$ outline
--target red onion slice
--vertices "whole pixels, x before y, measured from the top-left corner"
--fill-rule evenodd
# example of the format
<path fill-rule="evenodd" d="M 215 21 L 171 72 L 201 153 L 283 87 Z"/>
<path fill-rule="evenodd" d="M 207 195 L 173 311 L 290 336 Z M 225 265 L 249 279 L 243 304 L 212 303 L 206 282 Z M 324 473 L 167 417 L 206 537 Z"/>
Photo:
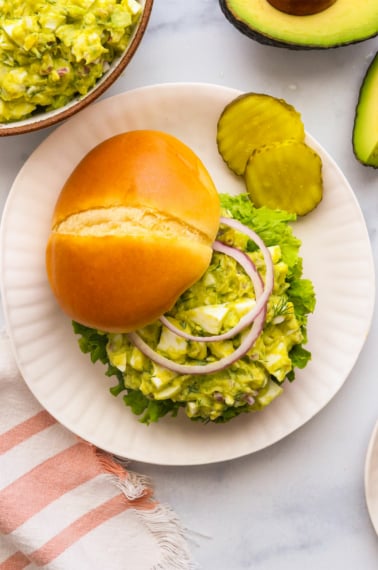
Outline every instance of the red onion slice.
<path fill-rule="evenodd" d="M 202 365 L 183 365 L 175 362 L 159 354 L 143 341 L 139 334 L 135 332 L 128 333 L 128 337 L 131 343 L 139 349 L 144 355 L 157 364 L 170 370 L 182 375 L 197 375 L 213 373 L 223 369 L 229 366 L 244 356 L 257 339 L 262 331 L 264 325 L 266 313 L 266 303 L 255 319 L 251 328 L 248 333 L 244 336 L 240 345 L 233 353 L 215 362 Z M 257 301 L 261 298 L 264 293 L 263 282 L 257 272 L 254 276 L 255 293 Z M 237 252 L 248 259 L 241 251 Z M 221 245 L 226 248 L 230 246 Z"/>
<path fill-rule="evenodd" d="M 164 315 L 159 319 L 164 326 L 177 335 L 188 340 L 203 342 L 211 342 L 224 340 L 232 338 L 247 327 L 251 325 L 256 315 L 256 305 L 243 316 L 235 326 L 223 333 L 218 335 L 202 336 L 193 335 L 178 328 Z M 258 298 L 257 291 L 262 289 L 261 279 L 255 266 L 251 259 L 242 251 L 226 245 L 216 240 L 213 244 L 213 250 L 224 254 L 233 258 L 241 265 L 252 282 L 254 286 L 256 297 L 256 303 L 260 307 L 258 311 L 259 313 L 263 308 Z"/>
<path fill-rule="evenodd" d="M 262 254 L 266 268 L 266 273 L 264 291 L 258 299 L 256 294 L 256 305 L 242 317 L 236 325 L 227 331 L 218 335 L 200 336 L 192 335 L 178 328 L 163 315 L 160 320 L 164 326 L 177 335 L 188 340 L 203 342 L 211 342 L 224 340 L 232 338 L 250 325 L 265 306 L 272 291 L 274 282 L 274 272 L 272 260 L 269 250 L 261 238 L 251 229 L 236 220 L 224 217 L 220 217 L 220 223 L 229 226 L 246 235 L 258 245 Z M 256 291 L 256 285 L 255 283 L 257 271 L 253 263 L 245 253 L 235 248 L 226 245 L 216 240 L 213 245 L 213 249 L 226 254 L 232 257 L 242 266 L 253 283 Z"/>
<path fill-rule="evenodd" d="M 258 234 L 242 223 L 232 218 L 220 217 L 220 224 L 226 225 L 249 237 L 259 248 L 263 256 L 266 269 L 264 292 L 258 300 L 254 309 L 256 316 L 264 305 L 265 306 L 273 289 L 274 283 L 274 268 L 270 252 L 268 248 Z"/>
<path fill-rule="evenodd" d="M 197 375 L 214 373 L 229 366 L 244 356 L 255 342 L 263 329 L 265 318 L 266 309 L 264 308 L 255 320 L 249 332 L 245 336 L 240 345 L 232 354 L 215 362 L 202 365 L 183 365 L 173 361 L 159 354 L 146 344 L 136 332 L 128 333 L 128 337 L 131 343 L 136 347 L 147 357 L 152 361 L 161 366 L 182 375 Z"/>

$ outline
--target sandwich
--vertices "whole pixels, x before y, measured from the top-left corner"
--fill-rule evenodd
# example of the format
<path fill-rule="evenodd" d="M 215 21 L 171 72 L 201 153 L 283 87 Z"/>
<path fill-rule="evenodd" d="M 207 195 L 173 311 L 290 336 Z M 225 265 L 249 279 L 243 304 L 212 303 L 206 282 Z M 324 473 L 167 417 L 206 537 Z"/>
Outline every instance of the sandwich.
<path fill-rule="evenodd" d="M 159 131 L 139 130 L 119 134 L 100 143 L 81 160 L 63 186 L 55 207 L 46 252 L 46 270 L 53 294 L 64 313 L 71 319 L 82 351 L 90 354 L 92 361 L 100 360 L 106 365 L 106 375 L 116 375 L 117 383 L 111 390 L 113 395 L 123 397 L 125 404 L 147 424 L 169 414 L 176 416 L 181 409 L 191 420 L 220 423 L 246 412 L 261 410 L 283 392 L 284 380 L 294 380 L 296 368 L 305 366 L 312 355 L 304 347 L 307 340 L 307 315 L 314 310 L 315 297 L 311 281 L 302 278 L 302 261 L 299 255 L 300 242 L 293 234 L 290 224 L 295 218 L 295 214 L 254 207 L 246 194 L 235 196 L 219 193 L 207 169 L 197 154 L 174 136 Z"/>

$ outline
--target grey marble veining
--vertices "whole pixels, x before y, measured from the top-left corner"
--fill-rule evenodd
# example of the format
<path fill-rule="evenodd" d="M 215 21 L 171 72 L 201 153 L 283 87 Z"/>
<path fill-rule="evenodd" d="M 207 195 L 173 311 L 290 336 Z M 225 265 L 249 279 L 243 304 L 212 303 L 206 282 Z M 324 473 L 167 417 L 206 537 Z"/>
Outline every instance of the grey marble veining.
<path fill-rule="evenodd" d="M 131 467 L 152 477 L 158 499 L 171 505 L 188 529 L 194 559 L 202 570 L 376 570 L 378 566 L 378 542 L 368 515 L 364 493 L 364 463 L 368 441 L 378 415 L 378 339 L 377 316 L 375 312 L 369 336 L 354 368 L 340 391 L 326 407 L 300 429 L 271 447 L 249 456 L 220 464 L 181 468 L 136 464 Z M 351 142 L 354 113 L 359 87 L 368 64 L 378 48 L 378 39 L 332 50 L 302 52 L 259 45 L 241 34 L 226 21 L 216 0 L 155 0 L 149 27 L 142 43 L 126 71 L 104 97 L 139 86 L 163 82 L 204 82 L 230 86 L 238 89 L 266 92 L 287 99 L 301 112 L 306 128 L 334 158 L 350 183 L 363 212 L 371 241 L 374 259 L 378 263 L 378 171 L 360 165 L 354 157 Z M 50 131 L 46 130 L 35 134 L 0 139 L 0 207 L 3 208 L 12 183 L 23 163 Z"/>

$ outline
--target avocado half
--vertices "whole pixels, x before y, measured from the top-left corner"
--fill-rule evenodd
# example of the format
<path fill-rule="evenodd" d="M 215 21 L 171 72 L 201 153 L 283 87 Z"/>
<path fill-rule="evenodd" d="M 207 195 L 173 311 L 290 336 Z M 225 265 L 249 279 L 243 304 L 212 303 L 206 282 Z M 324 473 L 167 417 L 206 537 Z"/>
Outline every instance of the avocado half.
<path fill-rule="evenodd" d="M 378 168 L 378 53 L 377 53 L 368 68 L 360 88 L 353 129 L 353 148 L 356 158 L 363 164 L 374 168 Z"/>
<path fill-rule="evenodd" d="M 301 16 L 288 14 L 275 8 L 266 0 L 219 0 L 221 10 L 229 21 L 241 32 L 251 38 L 263 44 L 294 49 L 318 49 L 333 48 L 363 41 L 378 35 L 378 0 L 338 0 L 330 6 L 322 11 L 311 15 Z"/>

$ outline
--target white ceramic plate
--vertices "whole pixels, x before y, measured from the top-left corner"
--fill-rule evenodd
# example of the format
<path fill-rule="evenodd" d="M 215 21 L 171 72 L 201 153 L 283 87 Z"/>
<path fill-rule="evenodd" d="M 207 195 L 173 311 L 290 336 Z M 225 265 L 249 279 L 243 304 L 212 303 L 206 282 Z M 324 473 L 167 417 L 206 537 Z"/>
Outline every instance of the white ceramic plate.
<path fill-rule="evenodd" d="M 378 535 L 378 420 L 370 438 L 365 461 L 365 497 L 370 517 L 374 528 Z"/>
<path fill-rule="evenodd" d="M 359 355 L 370 327 L 374 298 L 374 272 L 370 245 L 364 220 L 354 194 L 340 170 L 326 152 L 308 135 L 308 141 L 321 155 L 324 168 L 325 197 L 315 211 L 295 224 L 295 234 L 303 240 L 304 275 L 313 280 L 317 295 L 317 309 L 308 321 L 309 347 L 314 357 L 306 369 L 298 372 L 295 383 L 286 385 L 283 395 L 261 412 L 240 417 L 225 425 L 204 425 L 192 422 L 184 417 L 163 419 L 156 425 L 145 426 L 123 405 L 122 398 L 114 398 L 107 389 L 115 382 L 105 377 L 102 365 L 93 366 L 88 357 L 80 352 L 68 318 L 61 313 L 50 291 L 45 272 L 44 253 L 53 208 L 62 184 L 78 161 L 98 142 L 122 131 L 141 128 L 159 129 L 175 135 L 197 152 L 207 166 L 220 192 L 236 193 L 244 190 L 243 182 L 229 171 L 218 154 L 215 141 L 217 120 L 224 106 L 240 93 L 232 89 L 204 84 L 164 84 L 134 90 L 93 104 L 58 128 L 40 145 L 24 165 L 14 183 L 5 208 L 1 238 L 2 292 L 6 322 L 18 364 L 28 386 L 44 407 L 65 426 L 83 438 L 104 449 L 130 459 L 165 465 L 195 465 L 227 460 L 252 453 L 276 442 L 304 424 L 329 402 L 343 384 Z"/>

